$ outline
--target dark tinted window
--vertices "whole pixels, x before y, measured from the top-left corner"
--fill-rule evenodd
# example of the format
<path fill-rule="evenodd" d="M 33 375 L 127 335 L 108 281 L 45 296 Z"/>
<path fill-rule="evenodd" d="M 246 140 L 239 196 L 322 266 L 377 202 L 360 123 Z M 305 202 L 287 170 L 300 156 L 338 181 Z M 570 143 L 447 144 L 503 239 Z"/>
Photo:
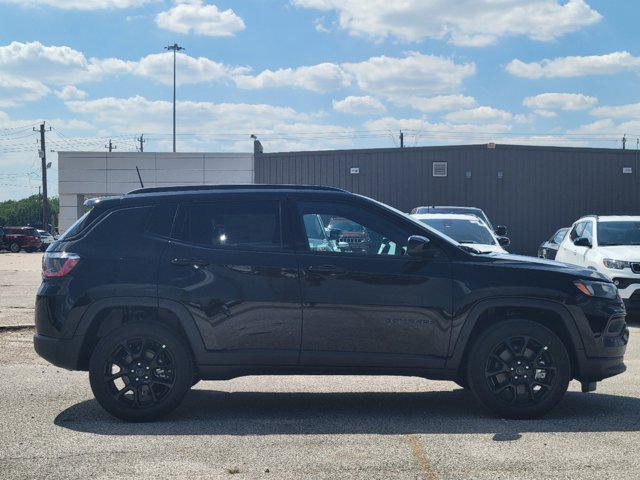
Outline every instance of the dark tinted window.
<path fill-rule="evenodd" d="M 104 209 L 94 208 L 87 212 L 81 217 L 68 229 L 61 235 L 61 239 L 66 239 L 77 235 L 87 228 L 91 224 L 105 211 Z"/>
<path fill-rule="evenodd" d="M 273 201 L 263 202 L 229 202 L 188 204 L 182 207 L 181 226 L 178 234 L 179 238 L 187 242 L 210 247 L 220 248 L 256 250 L 277 250 L 282 248 L 282 240 L 279 202 Z"/>
<path fill-rule="evenodd" d="M 146 230 L 150 233 L 161 236 L 170 236 L 171 230 L 176 208 L 176 205 L 168 205 L 158 205 L 153 208 L 149 218 Z"/>
<path fill-rule="evenodd" d="M 136 237 L 143 233 L 152 207 L 132 207 L 113 210 L 98 221 L 89 231 L 86 238 L 91 244 L 95 251 L 99 251 L 103 250 L 110 253 L 116 252 L 125 255 L 139 247 Z"/>

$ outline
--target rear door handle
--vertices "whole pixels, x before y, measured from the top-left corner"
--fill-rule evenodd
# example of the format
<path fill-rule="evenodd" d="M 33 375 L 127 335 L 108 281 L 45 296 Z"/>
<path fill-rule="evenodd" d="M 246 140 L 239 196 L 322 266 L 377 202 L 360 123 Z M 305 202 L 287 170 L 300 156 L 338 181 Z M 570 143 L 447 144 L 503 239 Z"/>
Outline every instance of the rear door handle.
<path fill-rule="evenodd" d="M 172 264 L 179 266 L 194 266 L 200 267 L 207 266 L 209 263 L 205 261 L 193 258 L 175 258 L 171 260 Z"/>
<path fill-rule="evenodd" d="M 313 273 L 328 274 L 342 274 L 346 273 L 346 269 L 339 267 L 335 265 L 314 265 L 307 267 L 307 270 Z"/>

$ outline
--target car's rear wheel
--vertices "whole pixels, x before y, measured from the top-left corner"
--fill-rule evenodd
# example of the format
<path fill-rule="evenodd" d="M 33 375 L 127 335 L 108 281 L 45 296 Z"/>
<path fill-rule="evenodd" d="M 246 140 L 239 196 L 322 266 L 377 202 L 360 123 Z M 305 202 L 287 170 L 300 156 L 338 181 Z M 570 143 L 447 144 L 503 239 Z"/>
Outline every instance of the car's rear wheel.
<path fill-rule="evenodd" d="M 571 363 L 566 347 L 557 335 L 546 327 L 532 321 L 516 319 L 495 324 L 483 333 L 473 347 L 468 360 L 467 377 L 470 388 L 482 404 L 492 412 L 502 417 L 519 419 L 539 417 L 549 411 L 563 398 L 571 378 Z"/>
<path fill-rule="evenodd" d="M 21 249 L 20 245 L 16 242 L 12 242 L 14 243 L 11 243 L 9 248 L 12 253 L 19 253 Z"/>
<path fill-rule="evenodd" d="M 116 417 L 129 421 L 150 421 L 165 415 L 175 409 L 191 386 L 194 375 L 193 361 L 188 347 L 180 337 L 169 329 L 161 325 L 146 322 L 127 325 L 119 328 L 100 340 L 91 357 L 89 370 L 91 387 L 97 400 L 103 408 Z"/>

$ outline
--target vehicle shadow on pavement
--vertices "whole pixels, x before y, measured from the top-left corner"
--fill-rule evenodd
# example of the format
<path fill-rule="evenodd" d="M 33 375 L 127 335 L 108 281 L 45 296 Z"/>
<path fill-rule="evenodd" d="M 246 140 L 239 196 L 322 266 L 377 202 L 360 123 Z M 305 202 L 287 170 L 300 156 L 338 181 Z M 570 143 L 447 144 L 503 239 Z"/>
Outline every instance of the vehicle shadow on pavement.
<path fill-rule="evenodd" d="M 370 434 L 391 435 L 411 433 L 440 434 L 488 433 L 501 435 L 528 432 L 623 432 L 640 430 L 640 398 L 602 394 L 586 394 L 570 392 L 556 409 L 542 419 L 511 421 L 497 419 L 484 411 L 470 393 L 462 390 L 429 392 L 395 393 L 380 392 L 328 393 L 227 392 L 195 389 L 188 393 L 182 405 L 170 415 L 157 422 L 139 424 L 127 423 L 111 417 L 93 399 L 81 402 L 66 409 L 55 418 L 55 425 L 71 430 L 106 435 L 232 435 L 329 434 Z"/>

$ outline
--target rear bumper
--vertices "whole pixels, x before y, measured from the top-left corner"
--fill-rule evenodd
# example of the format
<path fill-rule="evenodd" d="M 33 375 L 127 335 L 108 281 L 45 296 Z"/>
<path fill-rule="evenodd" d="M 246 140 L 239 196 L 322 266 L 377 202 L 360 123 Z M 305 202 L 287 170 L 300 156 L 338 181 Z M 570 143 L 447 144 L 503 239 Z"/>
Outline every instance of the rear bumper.
<path fill-rule="evenodd" d="M 34 347 L 39 356 L 56 366 L 71 370 L 78 370 L 81 350 L 84 338 L 83 336 L 78 336 L 70 338 L 58 338 L 36 333 L 34 336 Z"/>

